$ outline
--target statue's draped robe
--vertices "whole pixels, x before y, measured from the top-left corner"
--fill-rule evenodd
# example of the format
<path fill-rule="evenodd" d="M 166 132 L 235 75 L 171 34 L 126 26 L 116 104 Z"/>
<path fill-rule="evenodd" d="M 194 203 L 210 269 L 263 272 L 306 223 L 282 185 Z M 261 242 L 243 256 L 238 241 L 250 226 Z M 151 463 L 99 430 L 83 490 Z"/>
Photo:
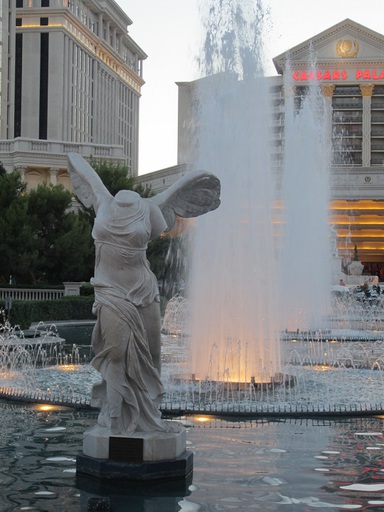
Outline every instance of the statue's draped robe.
<path fill-rule="evenodd" d="M 100 407 L 99 424 L 109 428 L 113 434 L 156 430 L 171 431 L 173 427 L 162 421 L 158 406 L 164 391 L 156 368 L 160 368 L 160 317 L 157 280 L 150 270 L 146 255 L 147 243 L 174 225 L 177 216 L 188 218 L 200 216 L 217 208 L 220 203 L 220 182 L 215 176 L 204 171 L 189 171 L 166 190 L 151 198 L 142 198 L 134 191 L 121 190 L 113 197 L 95 171 L 78 153 L 68 153 L 68 169 L 75 192 L 85 207 L 93 207 L 96 213 L 92 234 L 96 250 L 95 275 L 92 280 L 95 290 L 95 311 L 98 316 L 92 340 L 95 356 L 91 364 L 102 374 L 103 381 L 94 387 L 92 393 L 92 404 Z"/>
<path fill-rule="evenodd" d="M 147 244 L 153 235 L 150 215 L 160 215 L 165 225 L 159 209 L 154 205 L 138 196 L 128 205 L 120 204 L 115 200 L 109 201 L 101 205 L 97 213 L 92 234 L 96 249 L 95 276 L 91 281 L 95 289 L 95 302 L 94 309 L 97 314 L 97 322 L 93 331 L 92 344 L 95 356 L 91 363 L 101 374 L 103 381 L 94 386 L 92 392 L 92 406 L 100 407 L 99 424 L 110 428 L 110 419 L 117 416 L 121 433 L 140 431 L 164 430 L 165 426 L 158 407 L 164 392 L 158 371 L 154 368 L 144 327 L 137 308 L 144 308 L 159 298 L 156 278 L 150 270 L 146 255 Z"/>

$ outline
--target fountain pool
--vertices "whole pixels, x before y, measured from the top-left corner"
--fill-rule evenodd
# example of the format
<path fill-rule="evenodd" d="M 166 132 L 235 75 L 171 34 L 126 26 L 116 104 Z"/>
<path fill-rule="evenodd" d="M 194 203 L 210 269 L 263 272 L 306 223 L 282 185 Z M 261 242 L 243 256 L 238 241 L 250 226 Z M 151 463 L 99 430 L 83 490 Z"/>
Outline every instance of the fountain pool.
<path fill-rule="evenodd" d="M 190 340 L 189 336 L 162 335 L 162 378 L 166 391 L 161 407 L 164 413 L 178 415 L 199 413 L 203 414 L 240 415 L 248 417 L 299 417 L 357 415 L 370 415 L 383 413 L 384 379 L 384 334 L 377 331 L 329 331 L 328 333 L 312 332 L 298 333 L 294 336 L 282 337 L 281 344 L 284 360 L 277 381 L 257 387 L 251 382 L 212 381 L 209 377 L 202 379 L 191 379 L 192 370 L 190 354 Z M 97 371 L 89 364 L 58 364 L 40 367 L 33 363 L 22 367 L 8 367 L 0 373 L 0 392 L 2 397 L 22 401 L 67 405 L 80 408 L 89 408 L 91 386 L 100 379 Z M 79 354 L 87 354 L 91 351 L 89 345 L 76 345 Z"/>
<path fill-rule="evenodd" d="M 10 404 L 1 402 L 2 434 L 0 441 L 0 455 L 2 462 L 0 470 L 0 508 L 1 512 L 42 511 L 87 511 L 92 499 L 107 499 L 113 512 L 126 512 L 128 502 L 130 512 L 200 512 L 237 510 L 243 512 L 250 510 L 306 512 L 313 509 L 348 510 L 383 510 L 384 472 L 383 460 L 384 450 L 383 436 L 384 420 L 378 417 L 332 421 L 326 420 L 259 420 L 245 421 L 238 418 L 222 419 L 202 415 L 178 418 L 187 426 L 188 449 L 194 451 L 194 468 L 193 481 L 181 488 L 162 485 L 161 489 L 100 488 L 76 477 L 76 456 L 80 448 L 83 431 L 94 424 L 97 412 L 33 405 Z"/>

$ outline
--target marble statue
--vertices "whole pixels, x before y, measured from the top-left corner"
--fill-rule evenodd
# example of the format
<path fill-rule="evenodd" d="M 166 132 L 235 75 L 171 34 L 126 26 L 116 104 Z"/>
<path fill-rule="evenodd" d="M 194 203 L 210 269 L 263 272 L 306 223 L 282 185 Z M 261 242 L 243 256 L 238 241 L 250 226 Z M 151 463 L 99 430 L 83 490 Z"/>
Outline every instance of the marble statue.
<path fill-rule="evenodd" d="M 151 198 L 143 198 L 134 191 L 123 190 L 112 196 L 92 167 L 78 154 L 71 152 L 68 156 L 68 169 L 76 196 L 87 207 L 93 207 L 96 214 L 92 234 L 95 245 L 95 273 L 91 281 L 95 291 L 94 313 L 98 316 L 92 337 L 92 346 L 94 353 L 92 364 L 101 374 L 102 380 L 93 387 L 91 404 L 100 409 L 97 425 L 107 428 L 113 434 L 130 434 L 136 432 L 169 431 L 170 423 L 163 420 L 158 407 L 164 392 L 160 376 L 161 326 L 159 296 L 157 281 L 149 266 L 146 256 L 147 243 L 173 227 L 176 217 L 195 217 L 216 209 L 220 203 L 220 182 L 213 174 L 200 171 L 189 171 L 168 189 Z"/>

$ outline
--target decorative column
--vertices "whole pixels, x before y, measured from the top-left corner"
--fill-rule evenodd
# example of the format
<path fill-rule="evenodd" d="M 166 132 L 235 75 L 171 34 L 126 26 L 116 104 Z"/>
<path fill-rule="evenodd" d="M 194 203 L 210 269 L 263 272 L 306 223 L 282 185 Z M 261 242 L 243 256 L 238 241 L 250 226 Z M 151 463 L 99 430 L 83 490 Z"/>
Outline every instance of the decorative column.
<path fill-rule="evenodd" d="M 111 30 L 112 42 L 111 42 L 112 47 L 116 50 L 117 33 L 117 29 L 114 25 Z"/>
<path fill-rule="evenodd" d="M 24 183 L 26 179 L 26 173 L 27 167 L 25 166 L 15 166 L 14 169 L 14 171 L 18 172 L 20 175 L 23 181 Z"/>
<path fill-rule="evenodd" d="M 103 14 L 101 13 L 99 13 L 98 28 L 98 37 L 102 39 L 103 37 Z"/>
<path fill-rule="evenodd" d="M 53 185 L 57 185 L 57 178 L 59 169 L 57 168 L 51 168 L 50 171 L 50 183 Z"/>
<path fill-rule="evenodd" d="M 369 167 L 371 159 L 371 100 L 374 88 L 374 84 L 360 84 L 360 89 L 362 97 L 363 110 L 362 121 L 362 167 Z"/>
<path fill-rule="evenodd" d="M 331 99 L 333 96 L 335 88 L 335 84 L 332 84 L 329 83 L 325 84 L 321 84 L 321 88 L 323 96 L 326 97 L 328 102 L 331 102 Z"/>

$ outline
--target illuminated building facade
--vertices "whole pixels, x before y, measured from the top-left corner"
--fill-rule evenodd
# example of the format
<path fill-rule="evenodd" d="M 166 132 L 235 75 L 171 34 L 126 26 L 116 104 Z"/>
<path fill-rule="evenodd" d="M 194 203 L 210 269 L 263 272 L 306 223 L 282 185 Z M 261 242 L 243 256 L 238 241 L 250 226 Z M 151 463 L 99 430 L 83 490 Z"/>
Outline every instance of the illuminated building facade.
<path fill-rule="evenodd" d="M 352 257 L 356 244 L 360 260 L 365 264 L 364 272 L 378 275 L 384 282 L 384 51 L 384 36 L 348 19 L 347 19 L 302 43 L 273 59 L 278 76 L 268 77 L 272 99 L 273 146 L 272 153 L 273 171 L 278 177 L 282 170 L 284 141 L 284 114 L 286 94 L 294 94 L 296 104 L 300 104 L 309 87 L 314 85 L 319 87 L 325 99 L 324 104 L 328 112 L 330 140 L 332 147 L 330 222 L 338 233 L 337 247 L 340 256 L 347 260 Z M 184 128 L 190 119 L 195 82 L 179 84 L 179 137 L 178 144 L 179 164 L 187 163 L 188 142 Z M 311 169 L 302 169 L 303 174 Z"/>
<path fill-rule="evenodd" d="M 143 80 L 143 61 L 147 56 L 128 34 L 127 27 L 133 23 L 114 0 L 5 0 L 1 0 L 3 9 L 3 34 L 9 34 L 3 40 L 0 159 L 8 170 L 17 168 L 22 171 L 29 187 L 41 182 L 62 183 L 68 187 L 69 181 L 66 171 L 66 152 L 76 151 L 88 157 L 107 159 L 126 164 L 131 175 L 138 175 L 138 136 L 139 102 Z"/>
<path fill-rule="evenodd" d="M 360 260 L 365 264 L 364 272 L 378 275 L 384 281 L 384 56 L 383 52 L 384 36 L 348 19 L 347 19 L 274 59 L 275 68 L 286 84 L 285 73 L 290 73 L 289 82 L 294 86 L 297 99 L 304 94 L 309 85 L 315 83 L 319 85 L 330 113 L 328 117 L 332 136 L 332 149 L 330 222 L 334 225 L 338 235 L 338 250 L 340 255 L 347 259 L 353 255 L 353 249 L 356 244 Z M 275 120 L 279 125 L 280 113 L 275 111 Z M 281 98 L 281 90 L 275 92 L 278 102 Z M 310 61 L 314 54 L 315 65 Z M 289 59 L 289 71 L 285 71 Z"/>

